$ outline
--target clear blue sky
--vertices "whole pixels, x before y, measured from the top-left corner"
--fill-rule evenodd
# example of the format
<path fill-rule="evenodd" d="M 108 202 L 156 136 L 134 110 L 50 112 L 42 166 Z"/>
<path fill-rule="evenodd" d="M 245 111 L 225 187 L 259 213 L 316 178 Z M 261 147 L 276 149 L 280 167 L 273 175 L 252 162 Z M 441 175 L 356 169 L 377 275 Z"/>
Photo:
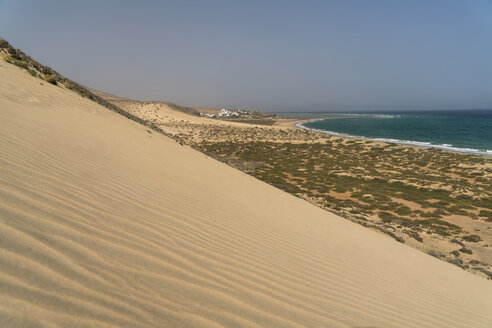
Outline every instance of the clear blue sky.
<path fill-rule="evenodd" d="M 349 110 L 386 110 L 492 108 L 492 2 L 488 0 L 420 0 L 259 1 L 74 1 L 0 0 L 0 35 L 36 59 L 70 78 L 91 87 L 123 96 L 141 99 L 163 100 L 189 105 L 250 108 L 283 111 Z"/>

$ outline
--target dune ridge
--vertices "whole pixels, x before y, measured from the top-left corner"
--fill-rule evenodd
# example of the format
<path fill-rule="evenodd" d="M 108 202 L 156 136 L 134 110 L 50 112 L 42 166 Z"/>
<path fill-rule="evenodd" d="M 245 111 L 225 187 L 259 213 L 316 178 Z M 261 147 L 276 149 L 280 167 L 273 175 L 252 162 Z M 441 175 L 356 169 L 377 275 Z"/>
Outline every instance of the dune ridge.
<path fill-rule="evenodd" d="M 336 216 L 253 178 L 106 109 L 63 88 L 41 83 L 12 65 L 0 62 L 0 326 L 5 327 L 382 327 L 490 327 L 492 320 L 492 285 L 487 281 Z"/>

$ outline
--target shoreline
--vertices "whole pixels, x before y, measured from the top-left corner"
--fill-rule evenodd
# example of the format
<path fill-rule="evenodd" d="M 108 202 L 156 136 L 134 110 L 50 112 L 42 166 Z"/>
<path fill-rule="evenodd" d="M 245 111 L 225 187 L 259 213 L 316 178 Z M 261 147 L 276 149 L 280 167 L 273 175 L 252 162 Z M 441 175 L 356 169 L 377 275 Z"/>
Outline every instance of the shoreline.
<path fill-rule="evenodd" d="M 408 140 L 393 139 L 383 138 L 374 138 L 361 136 L 357 136 L 348 134 L 325 130 L 306 127 L 304 124 L 328 119 L 332 118 L 314 118 L 316 119 L 302 120 L 298 120 L 294 125 L 294 127 L 311 131 L 316 132 L 327 134 L 333 136 L 354 139 L 376 141 L 376 142 L 393 143 L 408 146 L 412 146 L 423 149 L 429 149 L 434 148 L 455 153 L 477 155 L 488 157 L 492 157 L 492 150 L 481 151 L 477 149 L 465 148 L 454 147 L 449 145 L 444 144 L 440 145 L 433 144 L 429 142 L 424 142 Z"/>
<path fill-rule="evenodd" d="M 198 117 L 162 102 L 113 100 L 104 108 L 96 98 L 81 97 L 77 90 L 42 82 L 38 78 L 0 59 L 0 133 L 0 189 L 2 193 L 0 229 L 2 244 L 0 275 L 1 322 L 13 327 L 31 325 L 40 322 L 48 326 L 129 327 L 181 326 L 220 327 L 430 327 L 490 327 L 492 298 L 492 264 L 492 159 L 465 155 L 335 137 L 298 128 L 257 125 Z"/>
<path fill-rule="evenodd" d="M 488 279 L 492 279 L 492 272 L 489 268 L 492 259 L 489 247 L 491 236 L 487 219 L 490 207 L 487 199 L 490 186 L 486 185 L 490 178 L 490 158 L 485 156 L 467 155 L 458 152 L 429 150 L 413 145 L 399 145 L 385 141 L 363 140 L 341 136 L 335 137 L 294 126 L 293 128 L 261 129 L 252 126 L 204 127 L 208 132 L 200 132 L 197 138 L 189 138 L 194 148 L 245 173 L 328 211 L 367 228 L 387 235 L 395 240 Z M 317 120 L 312 117 L 308 120 L 289 120 L 291 124 Z M 191 134 L 197 134 L 196 126 L 188 128 Z"/>
<path fill-rule="evenodd" d="M 357 224 L 386 235 L 393 239 L 485 278 L 492 279 L 491 260 L 486 248 L 490 243 L 489 224 L 485 217 L 490 207 L 483 195 L 488 194 L 489 187 L 486 183 L 490 177 L 490 157 L 467 155 L 450 151 L 427 151 L 422 147 L 377 141 L 357 139 L 341 136 L 335 137 L 295 125 L 323 119 L 322 115 L 315 117 L 303 117 L 277 118 L 275 124 L 267 126 L 226 121 L 192 116 L 175 110 L 162 103 L 157 104 L 126 101 L 117 103 L 133 114 L 155 124 L 167 134 L 173 136 L 182 144 L 188 146 L 277 188 Z M 461 244 L 453 243 L 454 238 Z M 456 201 L 457 196 L 463 197 Z"/>

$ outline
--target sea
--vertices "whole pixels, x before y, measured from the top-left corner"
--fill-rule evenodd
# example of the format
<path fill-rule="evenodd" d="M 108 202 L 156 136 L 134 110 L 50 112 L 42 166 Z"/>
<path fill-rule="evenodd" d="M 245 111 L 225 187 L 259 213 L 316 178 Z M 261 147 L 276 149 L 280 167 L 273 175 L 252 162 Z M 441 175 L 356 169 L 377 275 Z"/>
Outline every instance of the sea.
<path fill-rule="evenodd" d="M 452 151 L 492 156 L 492 110 L 441 110 L 437 111 L 378 112 L 336 113 L 277 113 L 278 117 L 309 119 L 309 122 L 299 123 L 298 126 L 304 128 L 335 135 L 359 138 L 418 146 L 428 148 L 432 147 Z"/>

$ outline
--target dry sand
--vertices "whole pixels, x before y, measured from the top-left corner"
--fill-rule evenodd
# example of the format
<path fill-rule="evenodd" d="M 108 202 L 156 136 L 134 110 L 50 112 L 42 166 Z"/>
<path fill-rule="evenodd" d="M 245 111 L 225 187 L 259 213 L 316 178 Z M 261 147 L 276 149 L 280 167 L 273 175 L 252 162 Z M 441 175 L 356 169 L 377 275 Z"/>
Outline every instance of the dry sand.
<path fill-rule="evenodd" d="M 492 327 L 492 283 L 327 212 L 175 142 L 75 94 L 32 77 L 17 68 L 0 60 L 0 327 L 407 327 Z"/>

